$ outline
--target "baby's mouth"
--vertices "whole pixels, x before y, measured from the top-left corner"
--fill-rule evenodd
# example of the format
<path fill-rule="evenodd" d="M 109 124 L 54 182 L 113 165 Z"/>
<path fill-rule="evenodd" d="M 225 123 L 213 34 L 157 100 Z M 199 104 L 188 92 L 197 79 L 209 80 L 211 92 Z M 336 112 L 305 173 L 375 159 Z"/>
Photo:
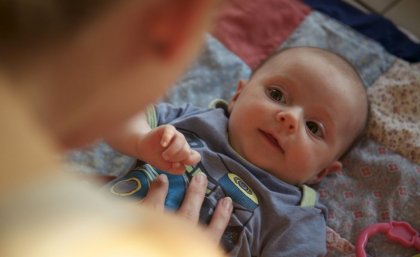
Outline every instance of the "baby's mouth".
<path fill-rule="evenodd" d="M 265 132 L 266 131 L 259 130 L 267 140 L 270 144 L 277 148 L 284 154 L 285 152 L 284 150 L 280 144 L 274 136 L 269 133 Z"/>

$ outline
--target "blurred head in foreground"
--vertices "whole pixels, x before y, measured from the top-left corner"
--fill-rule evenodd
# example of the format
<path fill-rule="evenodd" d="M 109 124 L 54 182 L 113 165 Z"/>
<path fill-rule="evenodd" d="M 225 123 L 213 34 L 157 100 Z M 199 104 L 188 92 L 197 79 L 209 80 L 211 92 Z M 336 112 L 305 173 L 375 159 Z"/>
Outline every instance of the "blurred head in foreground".
<path fill-rule="evenodd" d="M 43 1 L 21 0 L 0 0 L 0 74 L 14 84 L 14 90 L 18 90 L 29 103 L 44 126 L 59 144 L 64 148 L 79 147 L 112 132 L 116 124 L 120 124 L 158 98 L 165 92 L 197 54 L 203 37 L 203 33 L 208 27 L 215 0 L 136 0 L 120 1 L 98 0 L 87 1 L 79 0 L 47 0 Z"/>
<path fill-rule="evenodd" d="M 141 210 L 132 211 L 129 207 L 96 195 L 95 190 L 79 188 L 74 180 L 68 178 L 63 180 L 56 175 L 64 173 L 57 157 L 63 150 L 82 146 L 104 137 L 146 106 L 157 100 L 183 71 L 198 51 L 204 32 L 208 27 L 215 0 L 133 0 L 119 1 L 97 0 L 86 1 L 82 0 L 0 0 L 0 123 L 0 157 L 0 256 L 219 256 L 218 251 L 208 246 L 196 229 L 163 214 Z"/>

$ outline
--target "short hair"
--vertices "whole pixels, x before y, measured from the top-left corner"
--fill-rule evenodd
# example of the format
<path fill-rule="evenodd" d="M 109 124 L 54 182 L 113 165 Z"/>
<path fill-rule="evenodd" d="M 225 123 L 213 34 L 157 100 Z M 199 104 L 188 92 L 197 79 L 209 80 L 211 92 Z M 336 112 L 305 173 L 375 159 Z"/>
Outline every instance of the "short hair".
<path fill-rule="evenodd" d="M 308 50 L 318 54 L 329 61 L 333 62 L 340 71 L 347 75 L 358 85 L 359 89 L 363 94 L 366 105 L 365 116 L 362 125 L 356 133 L 353 139 L 349 142 L 348 146 L 339 154 L 339 159 L 346 155 L 358 142 L 364 135 L 367 128 L 368 120 L 369 115 L 370 111 L 368 100 L 367 93 L 365 89 L 366 87 L 361 76 L 353 64 L 349 60 L 339 53 L 333 52 L 333 51 L 321 48 L 308 46 L 304 46 L 302 47 L 289 47 L 280 49 L 276 51 L 263 61 L 253 70 L 251 74 L 250 79 L 266 64 L 271 60 L 276 57 L 284 53 L 289 51 L 300 50 Z"/>
<path fill-rule="evenodd" d="M 99 10 L 104 8 L 113 1 L 107 0 L 13 0 L 0 0 L 0 59 L 11 50 L 16 51 L 23 50 L 45 44 L 63 37 L 68 36 L 87 20 L 95 16 Z"/>
<path fill-rule="evenodd" d="M 352 75 L 364 88 L 365 86 L 363 80 L 357 70 L 354 66 L 349 60 L 339 53 L 329 50 L 317 47 L 309 46 L 302 46 L 298 47 L 287 47 L 277 50 L 261 62 L 259 63 L 257 67 L 252 70 L 251 77 L 262 67 L 268 62 L 272 59 L 284 53 L 289 51 L 300 50 L 309 50 L 317 53 L 331 61 L 337 63 L 337 61 L 342 64 L 340 68 L 344 72 L 349 75 Z"/>

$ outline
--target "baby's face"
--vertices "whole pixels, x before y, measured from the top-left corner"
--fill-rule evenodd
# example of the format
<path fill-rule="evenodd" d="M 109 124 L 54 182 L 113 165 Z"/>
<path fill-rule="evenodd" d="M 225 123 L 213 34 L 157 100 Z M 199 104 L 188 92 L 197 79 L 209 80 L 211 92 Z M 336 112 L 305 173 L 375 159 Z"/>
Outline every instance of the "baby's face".
<path fill-rule="evenodd" d="M 355 137 L 364 122 L 365 116 L 365 105 L 360 103 L 364 98 L 360 94 L 354 81 L 341 73 L 332 64 L 312 53 L 294 50 L 285 52 L 271 59 L 256 72 L 249 82 L 240 83 L 238 90 L 230 103 L 229 140 L 232 146 L 239 154 L 252 163 L 288 183 L 295 184 L 310 183 L 327 174 L 332 169 L 340 169 L 341 165 L 337 160 Z"/>

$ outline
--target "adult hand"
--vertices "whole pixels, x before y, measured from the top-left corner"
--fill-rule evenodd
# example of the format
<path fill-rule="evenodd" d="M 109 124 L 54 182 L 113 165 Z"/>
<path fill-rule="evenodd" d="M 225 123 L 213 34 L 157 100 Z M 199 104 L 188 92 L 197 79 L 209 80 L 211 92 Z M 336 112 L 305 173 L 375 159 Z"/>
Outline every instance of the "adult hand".
<path fill-rule="evenodd" d="M 207 185 L 207 178 L 204 173 L 200 173 L 192 178 L 181 206 L 177 213 L 180 216 L 194 223 L 198 223 L 200 210 L 205 196 Z M 206 228 L 206 232 L 215 243 L 219 243 L 224 231 L 226 228 L 232 213 L 233 209 L 232 201 L 230 197 L 225 197 L 219 201 L 210 223 Z M 153 208 L 163 211 L 164 209 L 164 204 L 168 189 L 169 182 L 165 175 L 161 174 L 151 184 L 148 194 L 143 200 L 143 204 L 149 205 Z"/>

